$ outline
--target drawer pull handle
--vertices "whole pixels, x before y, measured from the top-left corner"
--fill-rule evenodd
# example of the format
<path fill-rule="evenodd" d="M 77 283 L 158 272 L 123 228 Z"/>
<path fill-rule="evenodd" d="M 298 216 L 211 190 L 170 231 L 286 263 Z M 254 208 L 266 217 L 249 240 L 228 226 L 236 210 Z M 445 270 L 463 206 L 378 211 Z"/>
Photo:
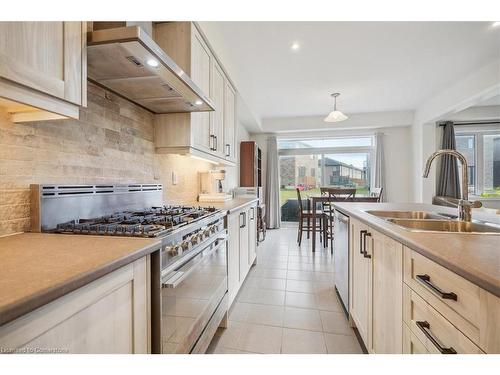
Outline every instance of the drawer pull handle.
<path fill-rule="evenodd" d="M 433 344 L 440 352 L 442 354 L 457 354 L 453 347 L 446 348 L 441 346 L 441 345 L 434 337 L 430 331 L 430 324 L 426 321 L 416 321 L 416 324 L 421 330 L 424 334 Z"/>
<path fill-rule="evenodd" d="M 455 293 L 451 292 L 444 292 L 439 288 L 430 282 L 430 276 L 426 274 L 422 275 L 416 275 L 416 278 L 422 283 L 429 288 L 435 293 L 439 295 L 442 299 L 449 299 L 457 301 L 457 296 Z"/>

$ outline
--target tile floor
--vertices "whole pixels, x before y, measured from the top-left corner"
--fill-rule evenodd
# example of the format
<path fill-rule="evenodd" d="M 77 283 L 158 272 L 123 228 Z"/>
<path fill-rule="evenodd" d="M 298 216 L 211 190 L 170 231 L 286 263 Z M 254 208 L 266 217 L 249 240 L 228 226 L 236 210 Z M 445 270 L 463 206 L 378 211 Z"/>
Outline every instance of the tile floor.
<path fill-rule="evenodd" d="M 333 354 L 362 353 L 362 350 L 343 312 L 333 288 L 333 259 L 330 251 L 319 247 L 314 255 L 310 249 L 310 240 L 303 238 L 302 247 L 298 247 L 296 241 L 297 228 L 289 226 L 281 229 L 268 231 L 266 241 L 259 246 L 257 264 L 251 270 L 230 312 L 227 329 L 219 329 L 207 352 L 219 354 L 243 353 L 296 354 L 302 353 L 306 354 L 329 353 Z"/>

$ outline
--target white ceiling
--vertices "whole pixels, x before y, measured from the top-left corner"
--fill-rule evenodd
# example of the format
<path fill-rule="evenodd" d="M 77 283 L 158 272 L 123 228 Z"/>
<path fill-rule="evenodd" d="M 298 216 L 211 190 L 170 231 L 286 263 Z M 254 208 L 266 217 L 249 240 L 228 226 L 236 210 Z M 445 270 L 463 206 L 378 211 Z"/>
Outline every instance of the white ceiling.
<path fill-rule="evenodd" d="M 428 97 L 451 85 L 465 75 L 496 59 L 500 59 L 500 27 L 493 28 L 491 22 L 198 22 L 202 28 L 256 119 L 298 116 L 325 115 L 331 110 L 332 103 L 329 94 L 336 91 L 341 93 L 338 103 L 339 109 L 347 113 L 414 110 Z M 292 52 L 289 45 L 295 41 L 301 44 L 300 51 Z"/>
<path fill-rule="evenodd" d="M 476 106 L 500 106 L 500 95 L 496 95 L 498 96 L 494 96 L 475 105 Z"/>

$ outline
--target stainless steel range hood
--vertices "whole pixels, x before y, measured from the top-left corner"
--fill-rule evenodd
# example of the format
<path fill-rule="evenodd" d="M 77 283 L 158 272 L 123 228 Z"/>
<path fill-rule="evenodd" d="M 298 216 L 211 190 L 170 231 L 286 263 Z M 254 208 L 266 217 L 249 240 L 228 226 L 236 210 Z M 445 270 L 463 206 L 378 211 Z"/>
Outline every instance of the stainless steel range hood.
<path fill-rule="evenodd" d="M 215 110 L 213 103 L 179 66 L 160 48 L 144 30 L 137 26 L 129 26 L 95 31 L 89 33 L 87 50 L 88 66 L 88 77 L 92 80 L 154 113 L 198 112 Z"/>

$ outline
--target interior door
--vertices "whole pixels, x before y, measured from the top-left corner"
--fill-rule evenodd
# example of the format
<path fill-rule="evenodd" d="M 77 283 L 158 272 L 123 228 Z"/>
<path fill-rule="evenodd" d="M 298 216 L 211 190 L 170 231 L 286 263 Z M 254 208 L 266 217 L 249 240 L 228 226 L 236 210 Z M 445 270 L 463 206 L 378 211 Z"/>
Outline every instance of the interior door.
<path fill-rule="evenodd" d="M 230 160 L 236 161 L 235 132 L 236 127 L 235 120 L 235 92 L 233 88 L 230 83 L 226 80 L 225 84 L 224 107 L 224 156 Z"/>
<path fill-rule="evenodd" d="M 211 125 L 212 147 L 212 152 L 220 156 L 224 156 L 224 142 L 223 138 L 224 134 L 223 124 L 224 118 L 224 74 L 221 68 L 214 59 L 212 66 L 212 76 L 211 97 L 215 107 L 215 111 L 211 112 Z"/>
<path fill-rule="evenodd" d="M 196 85 L 207 95 L 210 95 L 210 75 L 212 59 L 213 58 L 208 47 L 194 26 L 193 25 L 191 48 L 191 78 Z M 193 112 L 191 115 L 191 120 L 193 143 L 195 147 L 204 151 L 210 151 L 211 144 L 210 133 L 210 112 Z"/>
<path fill-rule="evenodd" d="M 82 22 L 0 22 L 0 77 L 76 104 L 82 104 L 82 54 L 85 53 L 82 42 Z"/>

